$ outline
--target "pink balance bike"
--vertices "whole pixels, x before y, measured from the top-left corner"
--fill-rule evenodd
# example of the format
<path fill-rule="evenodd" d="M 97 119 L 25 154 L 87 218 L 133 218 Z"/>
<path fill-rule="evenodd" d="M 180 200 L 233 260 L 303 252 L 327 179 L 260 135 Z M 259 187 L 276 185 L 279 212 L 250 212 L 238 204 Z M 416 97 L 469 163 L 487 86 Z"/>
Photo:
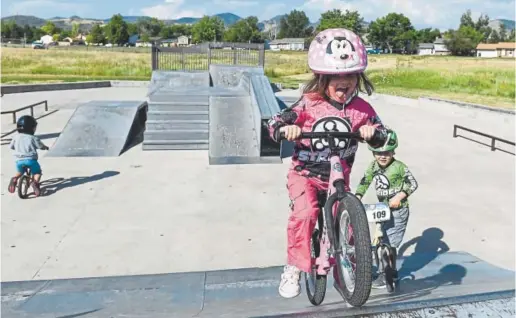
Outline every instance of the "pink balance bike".
<path fill-rule="evenodd" d="M 352 133 L 346 132 L 309 132 L 301 134 L 300 139 L 319 139 L 329 147 L 331 169 L 328 190 L 320 193 L 319 198 L 319 206 L 323 212 L 318 214 L 318 221 L 311 238 L 312 267 L 311 273 L 305 273 L 306 288 L 309 301 L 316 306 L 321 304 L 325 297 L 328 274 L 333 267 L 334 287 L 349 304 L 355 307 L 361 307 L 368 299 L 371 291 L 372 277 L 372 253 L 368 220 L 363 204 L 355 195 L 345 190 L 345 183 L 342 166 L 340 162 L 340 150 L 337 146 L 342 139 L 362 139 L 359 132 Z M 280 133 L 281 138 L 284 138 L 284 133 Z"/>

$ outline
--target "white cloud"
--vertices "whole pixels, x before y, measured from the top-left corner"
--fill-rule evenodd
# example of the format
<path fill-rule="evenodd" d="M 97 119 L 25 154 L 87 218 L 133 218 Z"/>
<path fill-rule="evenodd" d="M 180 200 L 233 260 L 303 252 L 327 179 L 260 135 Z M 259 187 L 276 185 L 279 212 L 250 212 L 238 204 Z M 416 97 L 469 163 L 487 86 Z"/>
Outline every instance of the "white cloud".
<path fill-rule="evenodd" d="M 141 9 L 142 14 L 147 16 L 154 17 L 160 19 L 176 19 L 184 17 L 202 17 L 205 13 L 205 8 L 186 9 L 182 9 L 184 0 L 165 0 L 165 3 L 153 6 L 147 7 Z"/>
<path fill-rule="evenodd" d="M 240 0 L 214 0 L 213 4 L 230 8 L 241 7 L 247 7 L 254 6 L 258 5 L 258 1 Z"/>
<path fill-rule="evenodd" d="M 36 12 L 43 11 L 48 11 L 49 8 L 59 8 L 60 12 L 66 11 L 70 12 L 74 15 L 80 15 L 87 12 L 89 8 L 89 6 L 85 4 L 70 2 L 63 2 L 55 0 L 27 0 L 25 1 L 16 1 L 9 7 L 8 11 L 10 15 L 32 15 Z"/>
<path fill-rule="evenodd" d="M 366 21 L 374 20 L 391 12 L 401 13 L 408 17 L 414 26 L 430 26 L 443 29 L 456 28 L 459 23 L 460 17 L 467 9 L 471 9 L 474 20 L 482 13 L 488 14 L 491 19 L 500 18 L 514 19 L 515 4 L 515 0 L 504 1 L 466 0 L 435 0 L 430 2 L 426 0 L 365 0 L 345 2 L 338 0 L 308 0 L 299 8 L 305 11 L 310 18 L 314 21 L 318 20 L 322 12 L 333 9 L 350 10 L 357 10 L 364 17 Z"/>

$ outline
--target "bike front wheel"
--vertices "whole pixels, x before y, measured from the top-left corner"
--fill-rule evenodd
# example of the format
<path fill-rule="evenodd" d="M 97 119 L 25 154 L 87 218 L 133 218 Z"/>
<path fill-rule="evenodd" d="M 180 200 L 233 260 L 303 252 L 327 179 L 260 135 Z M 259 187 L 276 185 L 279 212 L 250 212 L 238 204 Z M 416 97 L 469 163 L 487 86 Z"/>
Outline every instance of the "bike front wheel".
<path fill-rule="evenodd" d="M 369 226 L 365 210 L 360 200 L 355 196 L 348 193 L 344 198 L 337 203 L 337 213 L 335 221 L 335 240 L 339 251 L 335 256 L 337 275 L 334 275 L 340 290 L 339 291 L 349 304 L 355 307 L 361 307 L 368 299 L 371 291 L 372 277 L 372 252 L 371 248 Z"/>
<path fill-rule="evenodd" d="M 27 198 L 28 188 L 29 190 L 30 184 L 30 177 L 24 174 L 19 178 L 18 185 L 18 194 L 19 198 L 23 199 Z"/>

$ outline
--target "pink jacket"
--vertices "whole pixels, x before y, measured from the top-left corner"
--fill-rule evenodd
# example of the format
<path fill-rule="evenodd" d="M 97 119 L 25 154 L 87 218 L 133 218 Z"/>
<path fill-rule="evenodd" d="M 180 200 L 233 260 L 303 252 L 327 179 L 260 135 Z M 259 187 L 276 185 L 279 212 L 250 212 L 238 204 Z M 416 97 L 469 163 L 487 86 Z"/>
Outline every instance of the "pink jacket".
<path fill-rule="evenodd" d="M 305 94 L 300 100 L 290 107 L 275 115 L 268 122 L 270 137 L 278 143 L 279 128 L 286 125 L 297 125 L 301 127 L 302 132 L 325 131 L 331 130 L 333 131 L 354 132 L 364 125 L 372 125 L 384 132 L 385 128 L 377 114 L 370 104 L 356 95 L 344 108 L 341 104 L 327 101 L 317 94 Z M 330 151 L 323 140 L 302 139 L 295 142 L 294 153 L 292 157 L 292 164 L 291 168 L 304 174 L 320 178 L 324 180 L 329 176 L 330 166 L 328 155 Z M 357 140 L 348 139 L 339 141 L 340 155 L 347 186 L 349 185 L 349 176 L 358 146 Z"/>

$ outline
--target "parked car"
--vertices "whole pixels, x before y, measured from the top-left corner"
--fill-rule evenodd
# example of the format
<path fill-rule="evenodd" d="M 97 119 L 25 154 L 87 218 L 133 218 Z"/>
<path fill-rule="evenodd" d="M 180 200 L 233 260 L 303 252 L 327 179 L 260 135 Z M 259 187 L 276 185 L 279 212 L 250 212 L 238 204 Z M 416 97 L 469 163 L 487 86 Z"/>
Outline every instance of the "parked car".
<path fill-rule="evenodd" d="M 367 52 L 367 54 L 381 54 L 381 50 L 379 49 L 368 49 Z"/>

